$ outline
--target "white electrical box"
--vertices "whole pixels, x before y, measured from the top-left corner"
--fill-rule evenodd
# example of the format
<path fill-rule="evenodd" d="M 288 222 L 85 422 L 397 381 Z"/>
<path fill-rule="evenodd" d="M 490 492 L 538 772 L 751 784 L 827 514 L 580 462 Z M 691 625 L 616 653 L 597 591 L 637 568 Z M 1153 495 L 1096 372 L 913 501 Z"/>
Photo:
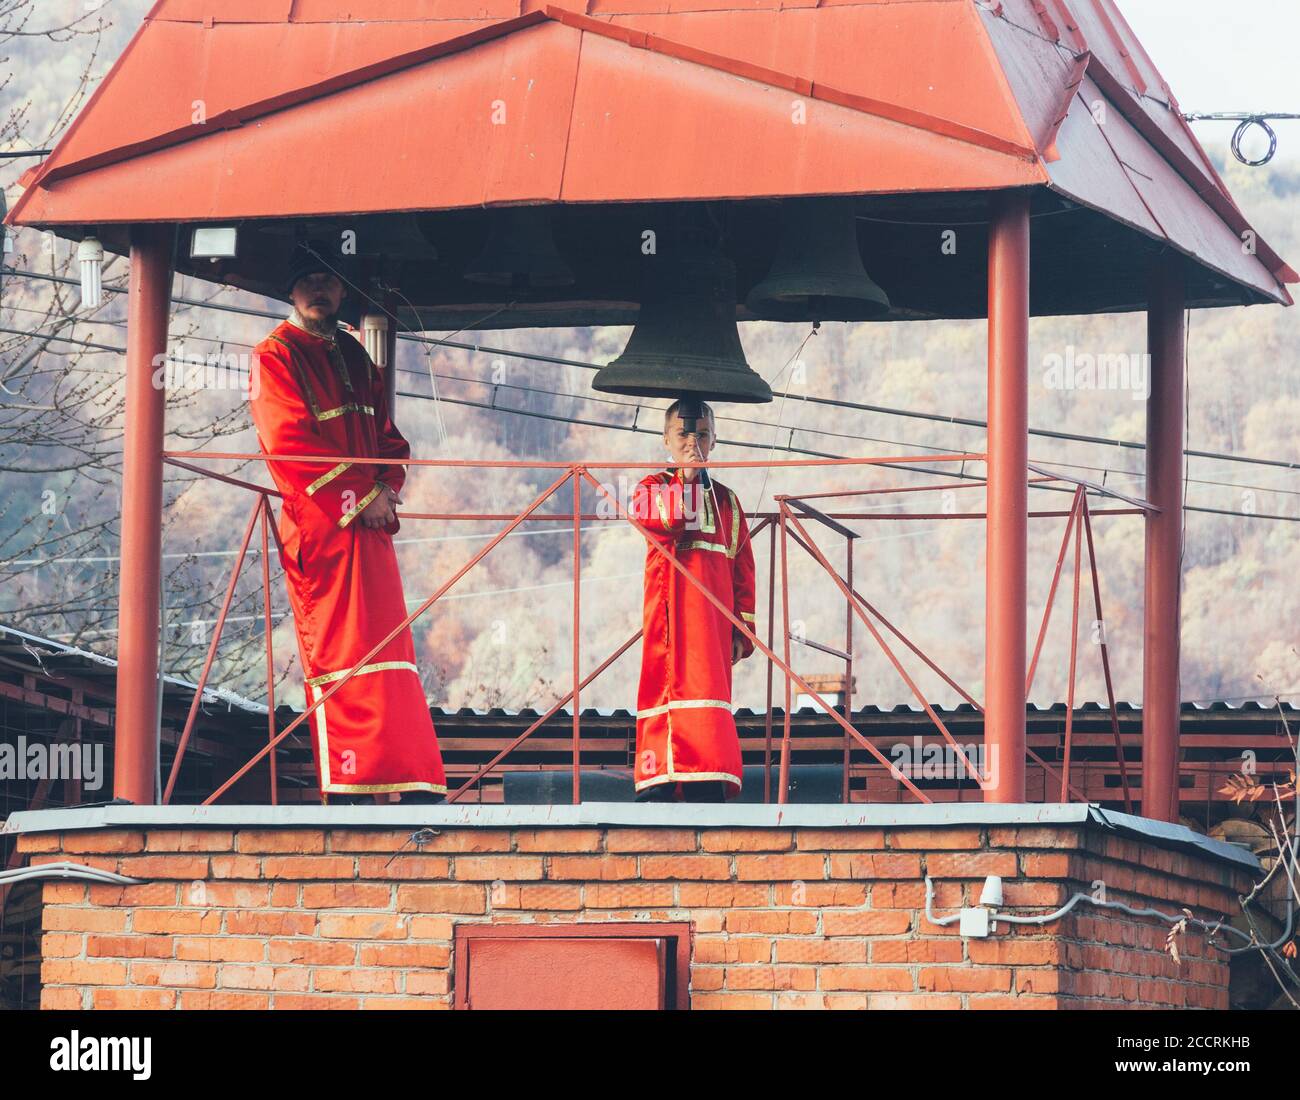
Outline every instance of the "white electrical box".
<path fill-rule="evenodd" d="M 990 912 L 987 908 L 979 907 L 962 908 L 960 915 L 960 932 L 963 937 L 980 938 L 986 938 L 990 931 L 989 920 Z"/>

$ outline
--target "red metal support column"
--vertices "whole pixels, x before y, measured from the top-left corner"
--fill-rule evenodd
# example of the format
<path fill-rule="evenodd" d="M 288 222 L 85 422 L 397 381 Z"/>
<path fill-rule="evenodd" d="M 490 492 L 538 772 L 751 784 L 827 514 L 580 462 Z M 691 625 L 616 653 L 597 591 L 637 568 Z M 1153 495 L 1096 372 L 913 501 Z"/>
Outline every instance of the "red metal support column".
<path fill-rule="evenodd" d="M 1152 273 L 1148 310 L 1148 340 L 1151 387 L 1147 407 L 1146 463 L 1146 498 L 1161 511 L 1147 514 L 1145 545 L 1144 656 L 1142 755 L 1142 814 L 1149 818 L 1175 822 L 1178 816 L 1180 604 L 1182 539 L 1185 322 L 1185 284 L 1180 262 L 1174 254 L 1168 253 L 1158 259 Z"/>
<path fill-rule="evenodd" d="M 985 802 L 1016 803 L 1025 802 L 1026 694 L 1026 573 L 1028 464 L 1028 328 L 1029 306 L 1029 194 L 1025 190 L 996 194 L 991 202 L 988 249 L 988 386 L 986 574 L 985 747 L 988 754 Z"/>
<path fill-rule="evenodd" d="M 573 647 L 572 672 L 573 677 L 572 698 L 572 804 L 577 805 L 581 803 L 580 784 L 580 724 L 581 654 L 580 647 L 581 625 L 581 504 L 582 476 L 580 467 L 574 469 L 573 478 Z"/>
<path fill-rule="evenodd" d="M 123 449 L 117 695 L 114 761 L 114 795 L 136 804 L 151 804 L 155 801 L 156 757 L 159 734 L 158 683 L 162 508 L 162 453 L 164 445 L 165 388 L 154 384 L 155 358 L 166 353 L 171 288 L 174 228 L 167 225 L 135 225 L 131 234 Z"/>
<path fill-rule="evenodd" d="M 771 786 L 773 717 L 772 713 L 774 665 L 770 658 L 767 663 L 765 734 L 764 763 L 764 804 L 771 803 Z M 778 525 L 774 519 L 770 528 L 769 551 L 769 596 L 767 645 L 770 651 L 774 648 L 775 601 L 777 557 L 777 544 L 776 540 Z"/>
<path fill-rule="evenodd" d="M 788 512 L 786 504 L 782 500 L 779 504 L 780 517 L 781 585 L 782 595 L 785 678 L 784 719 L 781 754 L 778 775 L 778 804 L 786 804 L 789 784 L 793 698 L 792 680 L 789 671 L 792 667 L 791 642 L 791 625 L 789 603 L 788 540 L 787 520 Z"/>
<path fill-rule="evenodd" d="M 845 683 L 843 700 L 845 720 L 851 724 L 853 720 L 854 670 L 853 655 L 853 638 L 854 620 L 852 594 L 846 597 L 846 620 L 845 651 L 847 655 L 845 673 Z M 851 800 L 851 739 L 846 735 L 844 739 L 843 756 L 842 802 L 847 805 Z M 854 579 L 853 572 L 855 538 L 846 537 L 846 584 L 850 594 L 853 589 Z"/>

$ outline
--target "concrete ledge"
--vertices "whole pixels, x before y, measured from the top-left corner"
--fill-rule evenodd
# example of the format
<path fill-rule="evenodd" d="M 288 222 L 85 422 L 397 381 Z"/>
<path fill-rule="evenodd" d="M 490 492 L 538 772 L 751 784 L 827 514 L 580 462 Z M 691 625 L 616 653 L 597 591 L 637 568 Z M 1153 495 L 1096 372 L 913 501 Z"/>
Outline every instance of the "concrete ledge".
<path fill-rule="evenodd" d="M 0 829 L 2 835 L 123 828 L 281 828 L 436 827 L 535 828 L 610 826 L 685 828 L 778 828 L 782 827 L 885 828 L 991 825 L 1091 825 L 1171 848 L 1198 851 L 1258 872 L 1259 860 L 1245 849 L 1215 840 L 1178 824 L 1161 822 L 1081 803 L 991 804 L 969 803 L 883 805 L 771 805 L 583 803 L 579 805 L 323 806 L 144 806 L 122 805 L 30 811 L 11 814 Z"/>

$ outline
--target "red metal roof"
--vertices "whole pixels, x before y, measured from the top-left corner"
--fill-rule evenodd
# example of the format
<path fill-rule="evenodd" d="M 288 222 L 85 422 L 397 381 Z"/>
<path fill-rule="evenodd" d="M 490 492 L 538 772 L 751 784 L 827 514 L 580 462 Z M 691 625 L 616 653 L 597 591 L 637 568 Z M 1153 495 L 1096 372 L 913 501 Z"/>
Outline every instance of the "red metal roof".
<path fill-rule="evenodd" d="M 1180 249 L 1216 271 L 1275 300 L 1290 301 L 1280 284 L 1298 278 L 1261 240 L 1249 255 L 1239 235 L 1249 228 L 1179 113 L 1175 100 L 1111 0 L 869 0 L 865 2 L 737 0 L 510 0 L 161 0 L 48 160 L 22 177 L 26 189 L 7 221 L 44 226 L 442 209 L 523 202 L 587 202 L 983 190 L 1042 184 Z M 506 123 L 492 124 L 493 102 L 505 103 Z"/>

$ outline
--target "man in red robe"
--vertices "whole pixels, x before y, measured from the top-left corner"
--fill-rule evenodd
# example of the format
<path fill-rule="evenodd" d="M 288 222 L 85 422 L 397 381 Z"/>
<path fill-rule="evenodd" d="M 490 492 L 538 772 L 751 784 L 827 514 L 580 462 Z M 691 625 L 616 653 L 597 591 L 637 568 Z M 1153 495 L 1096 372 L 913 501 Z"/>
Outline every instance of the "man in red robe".
<path fill-rule="evenodd" d="M 322 245 L 300 246 L 293 259 L 287 287 L 295 312 L 255 348 L 250 410 L 263 454 L 326 456 L 320 461 L 272 461 L 267 464 L 283 499 L 279 524 L 284 568 L 306 681 L 306 700 L 310 706 L 355 667 L 357 672 L 311 715 L 312 743 L 321 791 L 326 801 L 354 803 L 401 791 L 401 801 L 440 802 L 447 791 L 443 763 L 418 671 L 410 628 L 402 629 L 381 651 L 355 666 L 408 615 L 393 543 L 409 445 L 391 421 L 383 379 L 360 344 L 336 323 L 344 292 L 341 257 Z M 384 465 L 350 463 L 345 457 L 373 457 L 388 460 Z"/>
<path fill-rule="evenodd" d="M 720 801 L 738 795 L 742 781 L 742 758 L 731 706 L 732 665 L 753 652 L 753 644 L 660 554 L 648 546 L 644 582 L 642 669 L 638 696 L 635 786 L 639 801 Z M 676 468 L 644 478 L 633 495 L 632 512 L 658 544 L 671 551 L 682 566 L 739 619 L 753 628 L 755 603 L 754 564 L 746 517 L 734 492 L 698 468 Z M 675 462 L 706 461 L 716 438 L 713 411 L 703 404 L 700 419 L 683 422 L 681 401 L 665 411 L 664 443 Z"/>

